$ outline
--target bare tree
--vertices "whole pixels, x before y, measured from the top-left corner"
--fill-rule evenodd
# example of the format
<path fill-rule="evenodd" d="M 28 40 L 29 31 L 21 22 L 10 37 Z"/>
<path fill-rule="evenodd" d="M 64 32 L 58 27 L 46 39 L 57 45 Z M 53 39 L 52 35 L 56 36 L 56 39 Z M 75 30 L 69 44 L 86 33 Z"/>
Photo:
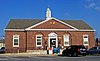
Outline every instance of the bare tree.
<path fill-rule="evenodd" d="M 98 46 L 99 39 L 97 37 L 96 40 L 96 46 Z"/>

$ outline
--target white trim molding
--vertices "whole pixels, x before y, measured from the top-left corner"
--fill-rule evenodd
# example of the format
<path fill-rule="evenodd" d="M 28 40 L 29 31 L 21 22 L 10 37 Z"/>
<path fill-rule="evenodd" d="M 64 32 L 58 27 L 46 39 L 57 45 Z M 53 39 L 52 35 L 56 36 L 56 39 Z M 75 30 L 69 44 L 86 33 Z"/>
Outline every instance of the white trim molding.
<path fill-rule="evenodd" d="M 86 29 L 88 30 L 82 29 L 77 30 L 80 31 L 94 31 L 95 32 L 97 30 L 90 30 Z"/>
<path fill-rule="evenodd" d="M 89 35 L 85 34 L 87 35 L 83 35 L 83 45 L 88 46 L 89 44 Z"/>
<path fill-rule="evenodd" d="M 25 29 L 3 29 L 6 31 L 25 31 Z"/>
<path fill-rule="evenodd" d="M 52 19 L 53 19 L 59 22 L 72 28 L 78 30 L 78 29 L 66 23 L 55 18 L 51 17 L 51 18 L 45 20 L 39 23 L 27 28 L 24 30 L 29 30 L 34 27 L 44 23 Z"/>
<path fill-rule="evenodd" d="M 36 47 L 42 47 L 42 35 L 36 35 L 36 40 Z M 41 39 L 40 40 L 41 45 L 37 45 L 37 39 Z M 37 37 L 41 37 L 39 38 L 37 38 Z"/>
<path fill-rule="evenodd" d="M 19 35 L 13 35 L 13 47 L 19 47 Z M 16 38 L 17 40 L 18 45 L 14 45 L 15 41 Z"/>
<path fill-rule="evenodd" d="M 32 31 L 36 30 L 34 31 L 38 30 L 45 31 L 43 30 L 50 31 L 78 31 L 75 29 L 29 29 Z M 27 30 L 29 30 L 28 28 Z"/>
<path fill-rule="evenodd" d="M 45 31 L 43 30 L 50 31 L 94 31 L 95 32 L 97 30 L 89 30 L 77 29 L 3 29 L 6 31 L 35 31 L 33 30 L 38 31 L 38 30 Z"/>
<path fill-rule="evenodd" d="M 50 39 L 55 38 L 56 43 L 56 47 L 58 47 L 58 40 L 57 36 L 59 36 L 55 33 L 53 32 L 47 35 L 49 36 L 48 39 L 48 46 L 50 49 Z"/>
<path fill-rule="evenodd" d="M 97 30 L 84 30 L 72 29 L 28 29 L 25 31 L 39 31 L 37 30 L 44 31 L 93 31 L 93 32 Z"/>
<path fill-rule="evenodd" d="M 64 46 L 69 46 L 70 44 L 69 43 L 70 37 L 69 39 L 69 34 L 64 34 L 66 35 L 63 35 L 64 42 Z M 66 43 L 67 43 L 67 44 L 66 45 Z"/>

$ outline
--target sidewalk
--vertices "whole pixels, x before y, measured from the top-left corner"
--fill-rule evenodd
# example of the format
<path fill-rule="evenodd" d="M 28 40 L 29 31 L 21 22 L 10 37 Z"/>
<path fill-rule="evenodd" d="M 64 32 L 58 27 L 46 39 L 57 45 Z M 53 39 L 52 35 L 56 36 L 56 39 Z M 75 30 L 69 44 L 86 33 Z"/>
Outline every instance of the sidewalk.
<path fill-rule="evenodd" d="M 38 54 L 26 53 L 7 53 L 3 54 L 0 54 L 0 57 L 4 56 L 8 57 L 6 56 L 14 56 L 12 57 L 21 56 L 29 56 L 27 57 L 36 56 L 58 56 L 58 54 Z"/>

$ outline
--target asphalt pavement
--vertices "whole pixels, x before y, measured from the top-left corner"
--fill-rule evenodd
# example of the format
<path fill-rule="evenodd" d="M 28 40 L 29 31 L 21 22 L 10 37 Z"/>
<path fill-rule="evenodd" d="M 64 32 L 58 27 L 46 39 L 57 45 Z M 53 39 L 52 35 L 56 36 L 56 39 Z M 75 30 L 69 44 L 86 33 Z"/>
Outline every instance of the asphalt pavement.
<path fill-rule="evenodd" d="M 61 56 L 55 55 L 57 54 L 53 55 L 34 55 L 28 54 L 26 55 L 22 54 L 24 55 L 19 54 L 21 55 L 15 55 L 17 54 L 13 55 L 15 54 L 11 55 L 0 55 L 0 61 L 100 61 L 100 56 L 98 55 L 93 55 L 95 56 L 91 55 L 85 56 L 73 57 Z"/>

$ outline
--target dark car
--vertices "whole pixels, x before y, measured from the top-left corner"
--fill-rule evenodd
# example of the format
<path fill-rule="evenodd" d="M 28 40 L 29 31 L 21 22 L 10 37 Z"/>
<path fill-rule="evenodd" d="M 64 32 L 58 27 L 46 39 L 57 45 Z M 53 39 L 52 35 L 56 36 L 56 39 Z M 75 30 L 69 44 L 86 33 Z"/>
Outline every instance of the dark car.
<path fill-rule="evenodd" d="M 92 54 L 90 55 L 96 54 L 100 54 L 100 46 L 95 46 L 97 47 L 93 47 L 88 50 L 87 49 L 87 54 Z"/>
<path fill-rule="evenodd" d="M 68 48 L 64 49 L 62 53 L 63 55 L 72 56 L 76 56 L 81 55 L 86 56 L 87 48 L 86 50 L 85 46 L 81 45 L 74 45 L 70 46 Z"/>
<path fill-rule="evenodd" d="M 5 47 L 1 47 L 0 52 L 1 53 L 5 53 Z"/>

